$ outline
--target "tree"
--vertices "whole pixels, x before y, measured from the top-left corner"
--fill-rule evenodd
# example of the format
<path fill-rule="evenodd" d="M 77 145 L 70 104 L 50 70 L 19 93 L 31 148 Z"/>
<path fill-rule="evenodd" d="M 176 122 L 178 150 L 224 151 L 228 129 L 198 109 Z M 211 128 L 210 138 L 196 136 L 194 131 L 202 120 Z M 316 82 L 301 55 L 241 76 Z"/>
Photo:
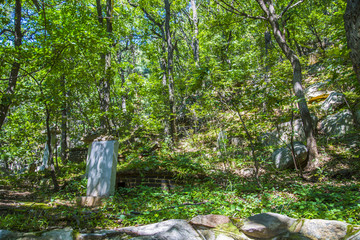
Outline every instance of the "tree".
<path fill-rule="evenodd" d="M 163 0 L 164 5 L 160 9 L 159 11 L 165 11 L 164 19 L 158 19 L 158 17 L 152 14 L 150 10 L 140 5 L 135 4 L 128 1 L 130 5 L 136 8 L 139 7 L 145 15 L 145 16 L 151 23 L 156 29 L 152 29 L 153 34 L 161 38 L 162 42 L 161 48 L 162 50 L 160 60 L 160 65 L 163 72 L 162 81 L 164 87 L 167 83 L 168 91 L 168 99 L 169 115 L 168 119 L 170 127 L 170 132 L 169 132 L 172 142 L 176 142 L 176 133 L 177 129 L 176 124 L 176 108 L 175 97 L 174 74 L 174 53 L 175 47 L 173 41 L 175 31 L 171 29 L 171 17 L 172 19 L 171 6 L 169 0 Z M 165 51 L 167 55 L 165 59 Z"/>
<path fill-rule="evenodd" d="M 290 47 L 286 38 L 286 31 L 280 27 L 280 21 L 289 10 L 295 7 L 303 2 L 303 0 L 294 3 L 294 0 L 290 0 L 286 7 L 279 13 L 277 13 L 273 0 L 257 0 L 255 1 L 265 15 L 253 16 L 242 10 L 242 7 L 236 8 L 224 0 L 219 0 L 219 3 L 226 9 L 240 16 L 247 18 L 263 20 L 267 21 L 271 26 L 276 42 L 286 57 L 290 61 L 293 71 L 293 76 L 292 83 L 294 92 L 297 99 L 297 102 L 304 128 L 307 144 L 307 148 L 309 152 L 308 159 L 308 163 L 307 167 L 310 169 L 314 169 L 317 165 L 316 159 L 318 154 L 317 145 L 314 134 L 311 116 L 307 105 L 302 84 L 302 75 L 301 64 L 299 58 L 293 49 Z"/>
<path fill-rule="evenodd" d="M 22 5 L 21 0 L 15 0 L 15 12 L 14 17 L 15 15 L 14 24 L 14 38 L 15 58 L 11 68 L 10 75 L 8 81 L 8 86 L 6 90 L 3 94 L 1 98 L 0 107 L 0 131 L 3 125 L 10 106 L 12 102 L 18 78 L 18 76 L 21 64 L 20 65 L 21 51 L 22 39 L 23 37 L 21 29 L 22 9 Z"/>
<path fill-rule="evenodd" d="M 106 51 L 106 53 L 101 55 L 102 60 L 104 69 L 104 76 L 100 78 L 99 87 L 100 109 L 102 113 L 100 120 L 100 124 L 102 128 L 110 130 L 110 125 L 109 120 L 107 115 L 108 115 L 110 104 L 110 86 L 113 79 L 111 65 L 111 50 L 113 46 L 113 43 L 110 43 L 109 50 Z M 112 37 L 113 28 L 112 24 L 113 18 L 113 0 L 106 0 L 106 32 L 110 40 Z M 97 18 L 99 22 L 101 27 L 103 27 L 103 16 L 101 4 L 101 0 L 96 0 L 97 12 Z"/>
<path fill-rule="evenodd" d="M 346 10 L 344 16 L 344 21 L 346 33 L 347 43 L 350 50 L 350 57 L 352 61 L 354 70 L 359 84 L 360 84 L 360 0 L 348 0 L 347 3 Z"/>

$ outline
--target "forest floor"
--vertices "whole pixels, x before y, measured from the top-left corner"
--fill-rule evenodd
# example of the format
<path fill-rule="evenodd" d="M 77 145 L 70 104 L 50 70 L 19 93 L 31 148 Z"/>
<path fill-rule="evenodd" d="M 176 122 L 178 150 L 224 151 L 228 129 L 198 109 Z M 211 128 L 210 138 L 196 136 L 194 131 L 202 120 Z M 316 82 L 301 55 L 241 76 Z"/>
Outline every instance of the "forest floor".
<path fill-rule="evenodd" d="M 80 232 L 88 232 L 97 229 L 111 229 L 125 226 L 157 222 L 168 219 L 190 219 L 196 215 L 209 214 L 219 214 L 239 218 L 243 218 L 262 212 L 273 212 L 287 215 L 294 218 L 316 218 L 345 221 L 352 224 L 360 224 L 360 155 L 359 133 L 341 141 L 328 139 L 319 142 L 320 167 L 311 172 L 305 172 L 302 178 L 295 170 L 277 171 L 268 160 L 261 162 L 260 180 L 263 188 L 258 186 L 252 175 L 247 175 L 241 170 L 252 168 L 252 162 L 247 165 L 236 159 L 225 168 L 224 162 L 202 164 L 196 157 L 202 155 L 195 152 L 163 154 L 159 152 L 154 155 L 139 159 L 135 153 L 132 160 L 134 169 L 144 166 L 159 169 L 169 169 L 177 173 L 177 178 L 188 180 L 184 184 L 171 189 L 165 190 L 159 187 L 150 187 L 142 185 L 132 188 L 117 188 L 114 196 L 110 197 L 101 207 L 92 208 L 77 206 L 76 201 L 78 197 L 86 195 L 86 180 L 82 177 L 85 171 L 85 163 L 73 163 L 59 166 L 57 174 L 61 191 L 54 192 L 50 176 L 45 173 L 27 173 L 17 174 L 0 172 L 0 229 L 19 231 L 36 231 L 70 226 Z M 130 167 L 129 163 L 120 166 L 121 167 Z M 206 177 L 197 178 L 199 174 Z"/>

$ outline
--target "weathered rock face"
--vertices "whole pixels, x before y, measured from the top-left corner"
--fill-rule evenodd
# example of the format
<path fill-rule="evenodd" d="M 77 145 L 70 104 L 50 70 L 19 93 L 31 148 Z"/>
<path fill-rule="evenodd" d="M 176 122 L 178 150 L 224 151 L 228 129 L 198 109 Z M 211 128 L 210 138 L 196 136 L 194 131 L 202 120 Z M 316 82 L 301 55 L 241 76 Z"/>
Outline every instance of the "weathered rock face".
<path fill-rule="evenodd" d="M 0 230 L 0 240 L 73 240 L 73 230 L 70 228 L 65 228 L 63 229 L 58 229 L 50 231 L 42 232 L 34 232 L 26 233 L 12 232 L 4 230 Z"/>
<path fill-rule="evenodd" d="M 346 236 L 347 232 L 347 228 L 348 224 L 343 222 L 338 221 L 322 220 L 317 219 L 311 220 L 306 220 L 308 219 L 304 220 L 300 220 L 302 226 L 299 232 L 301 234 L 312 239 L 334 240 L 338 239 L 342 239 Z"/>
<path fill-rule="evenodd" d="M 200 215 L 193 218 L 190 222 L 191 224 L 195 225 L 199 225 L 211 228 L 214 228 L 222 224 L 226 224 L 230 222 L 230 220 L 227 216 L 219 215 L 215 215 L 212 214 L 208 215 Z"/>
<path fill-rule="evenodd" d="M 293 124 L 293 129 L 292 129 L 291 125 L 291 121 L 279 124 L 275 130 L 269 133 L 265 133 L 260 137 L 260 141 L 266 146 L 274 146 L 286 144 L 290 143 L 291 139 L 292 131 L 293 130 L 293 137 L 294 141 L 306 141 L 305 130 L 304 132 L 303 124 L 301 119 L 297 119 L 293 121 L 292 126 Z M 311 115 L 313 123 L 314 128 L 314 130 L 317 124 L 318 120 L 318 119 L 315 115 Z"/>
<path fill-rule="evenodd" d="M 273 162 L 276 168 L 281 170 L 285 169 L 294 168 L 294 162 L 292 156 L 291 149 L 291 145 L 289 144 L 284 147 L 278 149 L 273 152 L 272 157 Z M 295 142 L 293 143 L 294 147 L 294 152 L 296 160 L 298 163 L 302 164 L 306 161 L 308 152 L 306 146 L 303 144 L 299 142 Z"/>
<path fill-rule="evenodd" d="M 320 121 L 320 131 L 327 135 L 327 136 L 336 137 L 341 137 L 354 130 L 354 122 L 352 113 L 348 110 L 344 110 L 335 114 L 327 116 L 321 123 Z"/>
<path fill-rule="evenodd" d="M 290 218 L 286 216 L 274 213 L 261 213 L 248 218 L 244 221 L 244 225 L 241 227 L 241 231 L 242 231 L 248 236 L 252 238 L 272 238 L 285 233 L 289 230 L 287 229 L 296 222 L 296 219 Z"/>
<path fill-rule="evenodd" d="M 308 99 L 314 98 L 325 94 L 327 93 L 326 89 L 328 84 L 329 83 L 325 81 L 325 82 L 316 83 L 312 85 L 305 89 L 305 97 Z"/>
<path fill-rule="evenodd" d="M 152 239 L 175 240 L 203 240 L 200 236 L 192 226 L 185 220 L 171 219 L 173 220 L 169 220 L 162 222 L 143 226 L 137 227 L 128 227 L 120 229 L 119 231 L 130 235 L 137 236 L 145 236 L 145 238 L 132 238 L 135 239 Z"/>
<path fill-rule="evenodd" d="M 345 95 L 341 93 L 336 92 L 332 92 L 321 105 L 321 110 L 325 112 L 333 111 L 337 109 L 342 105 L 345 103 Z"/>

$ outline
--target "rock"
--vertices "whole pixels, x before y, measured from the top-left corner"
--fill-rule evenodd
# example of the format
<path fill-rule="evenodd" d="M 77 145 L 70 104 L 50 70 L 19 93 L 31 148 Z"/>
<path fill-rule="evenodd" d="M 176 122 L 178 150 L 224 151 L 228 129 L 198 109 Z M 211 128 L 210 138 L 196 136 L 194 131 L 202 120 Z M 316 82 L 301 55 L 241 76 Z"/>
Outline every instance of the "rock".
<path fill-rule="evenodd" d="M 291 121 L 287 121 L 289 122 L 282 123 L 278 125 L 277 126 L 276 130 L 273 131 L 269 133 L 265 133 L 261 135 L 259 140 L 261 141 L 264 146 L 275 146 L 280 145 L 287 144 L 291 142 L 292 129 L 291 125 Z M 293 140 L 296 141 L 306 141 L 305 130 L 304 132 L 303 124 L 301 119 L 295 119 L 292 124 L 293 126 Z M 315 130 L 316 129 L 318 118 L 313 113 L 311 116 L 313 122 L 313 126 Z"/>
<path fill-rule="evenodd" d="M 262 213 L 250 217 L 245 220 L 243 225 L 241 229 L 246 235 L 252 238 L 272 238 L 285 233 L 288 232 L 288 228 L 296 222 L 296 219 L 291 218 L 284 215 L 273 213 Z"/>
<path fill-rule="evenodd" d="M 203 239 L 210 240 L 224 240 L 231 239 L 235 240 L 239 239 L 244 240 L 251 240 L 244 233 L 240 232 L 238 228 L 231 222 L 221 224 L 214 228 L 211 228 L 205 227 L 201 225 L 194 225 L 194 227 Z"/>
<path fill-rule="evenodd" d="M 73 240 L 73 229 L 68 227 L 67 228 L 48 231 L 42 232 L 37 232 L 21 233 L 17 232 L 17 233 L 1 230 L 0 231 L 0 240 L 6 239 L 7 240 L 37 240 Z"/>
<path fill-rule="evenodd" d="M 17 238 L 17 234 L 13 232 L 6 230 L 0 230 L 0 240 L 6 240 L 15 239 Z"/>
<path fill-rule="evenodd" d="M 216 238 L 216 240 L 234 240 L 234 238 L 230 237 L 227 236 L 223 234 L 219 234 Z"/>
<path fill-rule="evenodd" d="M 206 226 L 204 227 L 214 228 L 218 226 L 218 225 L 225 224 L 230 222 L 230 220 L 227 216 L 219 215 L 215 215 L 212 214 L 208 215 L 199 215 L 190 220 L 190 224 L 197 225 Z"/>
<path fill-rule="evenodd" d="M 39 239 L 50 240 L 72 240 L 73 238 L 73 229 L 69 228 L 63 228 L 65 229 L 51 230 L 53 231 L 44 232 Z"/>
<path fill-rule="evenodd" d="M 345 103 L 345 95 L 341 93 L 336 92 L 332 92 L 326 99 L 322 104 L 320 109 L 325 112 L 332 111 L 333 111 L 337 109 L 342 105 Z"/>
<path fill-rule="evenodd" d="M 352 113 L 348 110 L 344 110 L 335 114 L 327 116 L 321 123 L 320 121 L 320 131 L 325 134 L 329 136 L 336 137 L 341 137 L 354 130 L 354 122 Z"/>
<path fill-rule="evenodd" d="M 151 239 L 174 240 L 203 240 L 200 236 L 196 231 L 187 221 L 178 219 L 174 219 L 152 224 L 136 227 L 127 227 L 119 229 L 118 231 L 131 235 L 136 236 L 145 236 L 145 238 L 138 238 L 141 239 Z"/>
<path fill-rule="evenodd" d="M 294 168 L 294 162 L 292 156 L 290 143 L 284 147 L 278 149 L 274 151 L 272 155 L 272 159 L 274 163 L 276 168 L 281 170 L 286 169 Z M 306 161 L 308 152 L 306 146 L 304 145 L 300 142 L 294 142 L 293 145 L 294 145 L 295 157 L 298 163 L 302 164 Z"/>
<path fill-rule="evenodd" d="M 275 146 L 279 145 L 279 140 L 278 135 L 275 130 L 272 132 L 262 133 L 259 138 L 259 141 L 263 144 L 261 145 L 268 146 Z"/>
<path fill-rule="evenodd" d="M 349 224 L 342 222 L 338 221 L 326 220 L 315 219 L 311 220 L 306 219 L 304 220 L 300 220 L 298 224 L 301 224 L 301 228 L 299 232 L 301 234 L 311 239 L 328 240 L 335 240 L 342 239 L 346 236 Z"/>
<path fill-rule="evenodd" d="M 305 89 L 305 96 L 308 100 L 309 99 L 323 95 L 327 93 L 326 90 L 328 83 L 328 81 L 323 82 L 317 83 L 316 83 L 312 85 Z"/>
<path fill-rule="evenodd" d="M 130 237 L 124 233 L 114 230 L 102 230 L 92 233 L 84 233 L 78 234 L 76 239 L 79 240 L 95 240 L 106 239 L 110 240 L 125 239 L 129 239 Z"/>

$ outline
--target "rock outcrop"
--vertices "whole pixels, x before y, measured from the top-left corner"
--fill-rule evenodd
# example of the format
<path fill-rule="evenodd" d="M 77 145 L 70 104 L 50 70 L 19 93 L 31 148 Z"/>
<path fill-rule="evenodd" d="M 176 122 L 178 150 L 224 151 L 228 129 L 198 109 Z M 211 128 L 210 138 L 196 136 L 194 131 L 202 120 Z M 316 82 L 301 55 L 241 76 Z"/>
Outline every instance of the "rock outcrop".
<path fill-rule="evenodd" d="M 332 92 L 326 99 L 322 104 L 320 109 L 325 112 L 333 111 L 336 110 L 345 103 L 346 99 L 344 94 L 336 92 Z"/>
<path fill-rule="evenodd" d="M 344 110 L 332 115 L 327 116 L 324 120 L 320 122 L 320 131 L 326 135 L 332 137 L 340 137 L 344 136 L 355 129 L 354 124 L 353 116 L 351 112 L 348 110 Z"/>
<path fill-rule="evenodd" d="M 4 230 L 0 230 L 0 240 L 24 239 L 31 240 L 59 239 L 64 240 L 95 240 L 99 239 L 118 240 L 124 239 L 139 240 L 231 240 L 274 239 L 329 240 L 360 240 L 360 226 L 351 225 L 344 222 L 330 220 L 312 219 L 295 219 L 284 215 L 273 213 L 261 213 L 245 219 L 231 219 L 228 217 L 220 215 L 204 215 L 195 217 L 190 221 L 174 219 L 152 224 L 141 226 L 120 228 L 113 230 L 103 230 L 92 233 L 80 233 L 75 235 L 72 229 L 68 228 L 35 233 L 21 233 Z"/>

